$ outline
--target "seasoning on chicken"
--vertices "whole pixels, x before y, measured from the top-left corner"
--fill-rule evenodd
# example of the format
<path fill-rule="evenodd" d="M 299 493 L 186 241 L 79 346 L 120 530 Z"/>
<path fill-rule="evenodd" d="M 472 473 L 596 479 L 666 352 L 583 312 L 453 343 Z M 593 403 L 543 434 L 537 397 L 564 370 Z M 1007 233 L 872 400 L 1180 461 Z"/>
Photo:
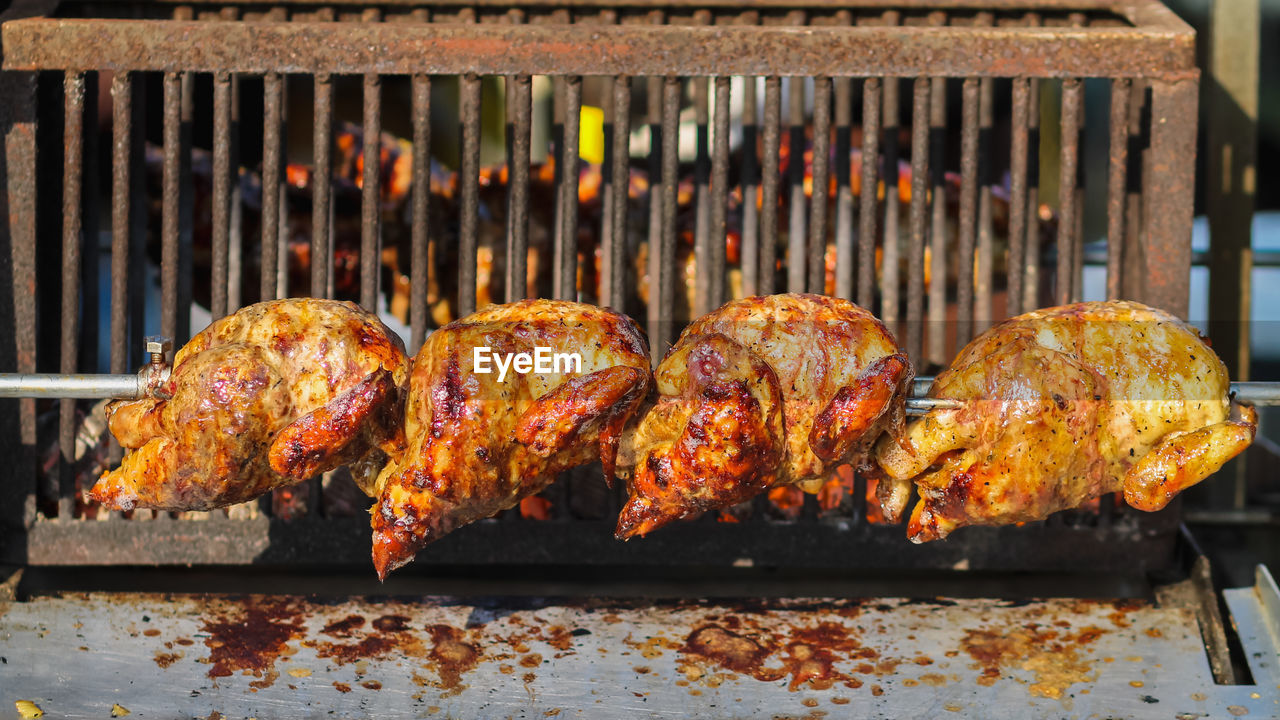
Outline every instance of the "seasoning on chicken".
<path fill-rule="evenodd" d="M 876 438 L 886 429 L 902 428 L 906 394 L 914 374 L 909 362 L 890 332 L 869 312 L 847 301 L 815 295 L 786 294 L 733 301 L 689 326 L 655 373 L 659 398 L 624 442 L 620 463 L 629 479 L 630 497 L 621 514 L 616 533 L 619 539 L 642 535 L 669 522 L 741 502 L 771 487 L 793 485 L 815 494 L 834 468 L 843 464 L 866 465 Z"/>
<path fill-rule="evenodd" d="M 110 509 L 208 510 L 249 500 L 278 487 L 293 484 L 344 464 L 351 464 L 358 483 L 368 491 L 387 454 L 399 451 L 404 442 L 399 420 L 409 363 L 401 340 L 375 317 L 351 303 L 313 299 L 287 299 L 254 304 L 213 323 L 177 352 L 169 380 L 160 389 L 167 400 L 153 397 L 113 403 L 108 409 L 108 427 L 123 447 L 133 449 L 119 468 L 103 475 L 92 489 L 93 498 Z"/>
<path fill-rule="evenodd" d="M 405 425 L 408 450 L 388 464 L 377 480 L 378 500 L 372 516 L 374 565 L 380 577 L 412 560 L 418 549 L 459 527 L 511 507 L 548 486 L 559 472 L 600 458 L 606 477 L 612 478 L 620 433 L 645 398 L 651 383 L 647 343 L 631 319 L 599 307 L 564 301 L 532 300 L 490 307 L 432 333 L 417 356 L 410 376 Z M 521 365 L 521 353 L 537 358 L 541 348 L 544 367 Z M 580 358 L 575 368 L 566 356 L 557 361 L 556 354 Z"/>
<path fill-rule="evenodd" d="M 909 425 L 904 437 L 882 439 L 876 456 L 890 479 L 880 484 L 886 516 L 901 517 L 914 481 L 921 498 L 911 514 L 907 535 L 916 543 L 937 539 L 964 525 L 998 525 L 1037 520 L 1110 492 L 1122 491 L 1127 504 L 1144 511 L 1160 510 L 1180 491 L 1201 481 L 1253 442 L 1257 412 L 1229 400 L 1226 368 L 1193 328 L 1165 312 L 1133 302 L 1090 302 L 1031 312 L 995 326 L 971 342 L 934 382 L 930 396 L 965 401 L 960 409 L 935 410 Z"/>

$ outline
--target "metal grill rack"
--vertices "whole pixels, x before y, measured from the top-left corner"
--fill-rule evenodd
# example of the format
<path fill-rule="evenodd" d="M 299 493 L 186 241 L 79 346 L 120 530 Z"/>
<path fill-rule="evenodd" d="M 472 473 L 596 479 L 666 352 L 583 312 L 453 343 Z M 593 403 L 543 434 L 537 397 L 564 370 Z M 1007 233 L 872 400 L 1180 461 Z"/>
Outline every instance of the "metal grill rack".
<path fill-rule="evenodd" d="M 3 23 L 0 112 L 7 205 L 1 229 L 0 332 L 15 339 L 0 362 L 20 372 L 131 371 L 146 327 L 145 287 L 147 235 L 159 236 L 160 332 L 185 342 L 195 272 L 192 235 L 197 206 L 210 215 L 210 311 L 215 318 L 253 300 L 288 294 L 286 145 L 302 122 L 288 113 L 286 86 L 311 87 L 314 162 L 331 164 L 338 85 L 359 78 L 364 137 L 376 137 L 386 122 L 386 85 L 407 87 L 414 157 L 408 254 L 410 347 L 416 348 L 432 325 L 425 283 L 430 248 L 456 242 L 457 314 L 474 310 L 481 217 L 482 87 L 491 77 L 504 80 L 508 166 L 504 231 L 495 251 L 508 259 L 495 302 L 524 297 L 533 210 L 531 169 L 534 79 L 550 77 L 557 96 L 551 154 L 558 168 L 577 168 L 585 81 L 603 78 L 605 152 L 599 217 L 587 228 L 577 209 L 579 174 L 558 172 L 548 248 L 552 295 L 633 308 L 639 287 L 632 271 L 635 235 L 649 248 L 643 321 L 657 360 L 679 331 L 681 311 L 696 316 L 727 300 L 735 272 L 743 294 L 827 290 L 825 257 L 834 247 L 834 292 L 871 309 L 900 335 L 917 366 L 946 362 L 971 336 L 1002 316 L 1081 297 L 1085 205 L 1086 85 L 1109 95 L 1106 174 L 1086 181 L 1105 184 L 1107 295 L 1141 300 L 1184 316 L 1187 309 L 1198 79 L 1192 31 L 1157 2 L 1076 0 L 856 2 L 820 7 L 791 1 L 552 3 L 492 1 L 463 4 L 64 3 L 41 13 L 15 2 Z M 504 518 L 467 528 L 435 545 L 419 562 L 673 563 L 695 542 L 700 563 L 1090 570 L 1155 568 L 1172 555 L 1178 513 L 1079 513 L 1024 528 L 970 528 L 943 545 L 908 546 L 902 528 L 867 523 L 862 479 L 839 512 L 821 514 L 811 502 L 796 521 L 778 522 L 761 506 L 742 524 L 694 522 L 628 545 L 611 540 L 609 494 L 579 513 L 567 495 L 582 483 L 558 483 L 549 522 Z M 9 472 L 0 487 L 7 525 L 6 559 L 24 564 L 367 563 L 369 530 L 363 517 L 330 517 L 317 507 L 289 522 L 268 512 L 176 518 L 89 514 L 74 501 L 75 402 L 63 401 L 59 417 L 60 477 L 38 483 L 38 403 L 28 398 L 1 419 Z M 366 142 L 363 158 L 358 297 L 367 308 L 379 303 L 381 155 Z M 459 149 L 456 232 L 431 215 L 429 152 L 453 145 Z M 95 278 L 99 147 L 110 157 L 110 302 L 100 308 Z M 333 258 L 333 183 L 313 183 L 310 258 Z M 693 175 L 694 298 L 685 308 L 679 192 L 686 168 Z M 192 127 L 204 112 L 211 116 L 212 188 L 198 204 L 191 171 Z M 256 236 L 246 235 L 238 179 L 243 158 L 261 156 L 261 221 Z M 599 291 L 579 295 L 578 237 L 583 229 L 600 239 Z M 144 176 L 147 140 L 162 148 L 159 225 L 148 228 Z M 639 135 L 647 135 L 650 190 L 632 203 L 628 190 Z M 455 86 L 456 135 L 431 130 L 442 86 Z M 306 294 L 333 295 L 332 263 L 312 262 Z M 96 108 L 107 93 L 113 103 L 110 137 L 98 129 Z M 958 168 L 958 220 L 948 215 L 948 169 Z M 811 178 L 783 152 L 810 145 Z M 82 358 L 101 342 L 112 347 L 108 369 Z M 1009 195 L 1001 234 L 992 212 L 999 187 Z M 717 239 L 730 230 L 741 235 L 736 263 Z M 681 134 L 692 134 L 695 158 L 681 165 Z M 819 557 L 804 548 L 842 546 L 858 551 Z M 952 93 L 960 94 L 960 123 L 946 112 Z M 101 313 L 109 314 L 109 337 L 96 337 Z M 975 269 L 942 283 L 950 266 Z M 692 122 L 682 122 L 682 106 L 691 94 Z M 1040 217 L 1043 202 L 1056 203 L 1056 216 Z M 751 200 L 728 212 L 734 193 Z M 241 141 L 261 133 L 260 149 Z"/>

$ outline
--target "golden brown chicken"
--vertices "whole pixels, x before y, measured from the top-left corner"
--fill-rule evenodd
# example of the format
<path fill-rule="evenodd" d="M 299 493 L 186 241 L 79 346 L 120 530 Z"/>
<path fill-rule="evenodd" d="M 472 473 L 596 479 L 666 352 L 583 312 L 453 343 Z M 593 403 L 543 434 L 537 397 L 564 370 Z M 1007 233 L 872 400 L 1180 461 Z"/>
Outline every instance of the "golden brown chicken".
<path fill-rule="evenodd" d="M 1036 520 L 1109 492 L 1123 491 L 1126 503 L 1140 510 L 1153 511 L 1163 508 L 1175 494 L 1207 477 L 1253 442 L 1257 413 L 1228 399 L 1229 383 L 1225 367 L 1194 329 L 1165 312 L 1133 302 L 1091 302 L 1031 312 L 998 324 L 971 342 L 935 381 L 929 396 L 965 401 L 961 409 L 935 410 L 909 424 L 904 437 L 882 439 L 877 458 L 890 480 L 879 483 L 886 515 L 900 518 L 915 482 L 921 498 L 910 518 L 907 535 L 916 543 L 941 538 L 963 525 L 997 525 Z"/>
<path fill-rule="evenodd" d="M 625 441 L 620 463 L 629 479 L 630 497 L 621 514 L 616 533 L 620 539 L 643 534 L 674 520 L 743 502 L 770 487 L 793 484 L 816 493 L 834 468 L 845 463 L 864 466 L 877 437 L 886 429 L 902 428 L 905 397 L 913 376 L 909 362 L 890 332 L 872 314 L 848 301 L 816 295 L 787 294 L 743 299 L 725 305 L 689 326 L 658 368 L 656 377 L 659 399 Z"/>
<path fill-rule="evenodd" d="M 607 478 L 612 478 L 620 433 L 643 401 L 651 384 L 647 343 L 631 319 L 606 309 L 572 302 L 531 300 L 488 308 L 433 332 L 415 359 L 406 408 L 407 451 L 387 465 L 377 481 L 378 499 L 372 516 L 374 565 L 380 577 L 412 560 L 418 550 L 456 528 L 511 507 L 548 486 L 560 471 L 600 458 Z"/>
<path fill-rule="evenodd" d="M 404 440 L 399 421 L 409 363 L 401 340 L 375 317 L 351 303 L 312 299 L 287 299 L 254 304 L 213 323 L 177 352 L 169 379 L 159 390 L 167 399 L 153 397 L 113 403 L 108 410 L 109 428 L 123 447 L 133 449 L 119 468 L 103 475 L 92 489 L 93 498 L 110 509 L 208 510 L 249 500 L 278 487 L 293 484 L 344 464 L 351 464 L 356 479 L 368 491 L 388 452 L 399 452 Z"/>

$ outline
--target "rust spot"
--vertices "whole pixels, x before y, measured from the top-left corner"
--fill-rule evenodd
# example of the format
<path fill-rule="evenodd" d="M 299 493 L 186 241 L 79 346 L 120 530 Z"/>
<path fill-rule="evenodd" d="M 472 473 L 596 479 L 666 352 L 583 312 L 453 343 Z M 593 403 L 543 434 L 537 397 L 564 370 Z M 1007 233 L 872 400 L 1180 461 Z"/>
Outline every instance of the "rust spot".
<path fill-rule="evenodd" d="M 968 630 L 961 645 L 976 662 L 972 667 L 982 671 L 977 681 L 980 685 L 991 686 L 1003 675 L 1003 668 L 1018 668 L 1034 672 L 1037 680 L 1028 686 L 1028 691 L 1035 696 L 1059 699 L 1064 695 L 1064 691 L 1073 684 L 1092 681 L 1097 675 L 1086 662 L 1080 659 L 1077 650 L 1079 641 L 1058 641 L 1058 631 L 1043 631 L 1034 623 L 1021 628 L 1012 629 L 1002 633 L 990 630 Z M 1082 633 L 1088 638 L 1085 643 L 1094 641 L 1098 637 L 1090 634 L 1091 627 Z"/>
<path fill-rule="evenodd" d="M 1146 635 L 1153 638 L 1159 638 L 1163 636 L 1162 631 L 1158 628 L 1148 628 L 1145 632 Z"/>
<path fill-rule="evenodd" d="M 166 669 L 179 659 L 183 657 L 183 653 L 168 653 L 156 652 L 154 659 L 156 665 L 163 669 Z"/>
<path fill-rule="evenodd" d="M 373 628 L 381 632 L 394 633 L 398 633 L 407 631 L 410 618 L 402 615 L 385 615 L 374 620 L 372 624 Z"/>
<path fill-rule="evenodd" d="M 206 633 L 205 644 L 210 649 L 208 677 L 212 678 L 227 677 L 238 671 L 263 679 L 250 683 L 254 688 L 269 687 L 278 674 L 274 669 L 275 660 L 286 652 L 287 644 L 302 632 L 302 621 L 298 610 L 290 601 L 276 601 L 260 602 L 250 598 L 232 612 L 206 621 L 202 629 Z"/>
<path fill-rule="evenodd" d="M 838 696 L 834 697 L 830 700 L 833 704 L 840 705 L 845 705 L 850 703 L 850 698 Z"/>
<path fill-rule="evenodd" d="M 179 645 L 186 646 L 190 646 L 194 644 L 194 640 L 187 638 L 179 638 L 174 641 Z"/>
<path fill-rule="evenodd" d="M 651 672 L 650 668 L 645 666 L 637 666 L 633 667 L 633 672 L 643 675 Z"/>
<path fill-rule="evenodd" d="M 461 683 L 461 676 L 475 667 L 480 658 L 481 652 L 475 645 L 465 642 L 465 633 L 461 630 L 444 624 L 438 624 L 427 627 L 434 643 L 429 657 L 435 662 L 441 688 L 447 690 L 446 695 L 458 692 L 464 687 Z"/>
<path fill-rule="evenodd" d="M 543 660 L 542 656 L 536 653 L 532 653 L 522 657 L 519 662 L 521 666 L 528 668 L 536 667 L 542 664 Z"/>
<path fill-rule="evenodd" d="M 340 692 L 345 694 L 351 692 L 351 688 L 348 684 L 336 681 L 335 680 L 332 684 L 334 688 Z"/>
<path fill-rule="evenodd" d="M 945 676 L 935 673 L 930 673 L 919 676 L 920 682 L 931 687 L 939 687 L 945 685 L 947 681 Z"/>
<path fill-rule="evenodd" d="M 807 698 L 801 702 L 807 707 L 817 707 L 819 703 L 816 699 L 812 698 Z"/>
<path fill-rule="evenodd" d="M 885 693 L 882 687 L 878 685 L 873 685 L 871 688 L 872 695 L 876 697 L 880 697 Z"/>
<path fill-rule="evenodd" d="M 376 691 L 382 689 L 382 684 L 379 682 L 374 680 L 370 680 L 361 683 L 361 686 L 367 689 Z"/>
<path fill-rule="evenodd" d="M 705 626 L 695 630 L 688 636 L 685 647 L 686 651 L 712 660 L 729 669 L 744 673 L 752 674 L 759 670 L 760 663 L 769 655 L 769 651 L 754 640 L 719 626 Z"/>
<path fill-rule="evenodd" d="M 154 637 L 159 636 L 161 631 L 155 628 L 151 628 L 143 631 L 143 635 L 149 637 Z"/>
<path fill-rule="evenodd" d="M 363 627 L 366 622 L 365 618 L 359 615 L 352 614 L 341 620 L 336 621 L 325 626 L 321 632 L 332 637 L 345 638 L 351 637 L 355 631 Z"/>
<path fill-rule="evenodd" d="M 533 683 L 537 678 L 535 673 L 530 672 L 523 674 L 522 679 L 523 683 L 527 685 Z"/>

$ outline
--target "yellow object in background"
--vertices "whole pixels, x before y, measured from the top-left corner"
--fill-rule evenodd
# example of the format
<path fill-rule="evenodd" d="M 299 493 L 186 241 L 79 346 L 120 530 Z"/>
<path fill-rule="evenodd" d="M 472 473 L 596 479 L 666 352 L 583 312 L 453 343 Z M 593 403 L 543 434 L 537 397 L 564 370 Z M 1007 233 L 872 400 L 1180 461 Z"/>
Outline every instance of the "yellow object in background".
<path fill-rule="evenodd" d="M 594 164 L 602 164 L 604 157 L 604 139 L 603 126 L 604 114 L 602 109 L 583 105 L 580 112 L 579 141 L 579 155 L 583 161 Z"/>

